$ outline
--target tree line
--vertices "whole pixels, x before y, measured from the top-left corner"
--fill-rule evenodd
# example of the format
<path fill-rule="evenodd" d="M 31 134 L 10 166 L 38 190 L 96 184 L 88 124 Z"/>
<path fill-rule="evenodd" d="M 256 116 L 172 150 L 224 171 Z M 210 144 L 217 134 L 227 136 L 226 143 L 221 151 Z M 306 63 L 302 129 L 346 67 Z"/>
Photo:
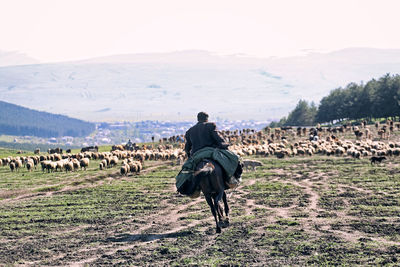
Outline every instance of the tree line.
<path fill-rule="evenodd" d="M 29 109 L 2 101 L 0 101 L 0 134 L 22 136 L 34 136 L 47 138 L 52 137 L 70 136 L 77 137 L 87 136 L 95 130 L 95 124 L 80 120 L 67 117 L 68 116 L 53 114 Z"/>
<path fill-rule="evenodd" d="M 312 102 L 310 104 L 304 100 L 300 100 L 294 110 L 289 113 L 288 117 L 284 117 L 278 122 L 272 122 L 269 127 L 290 126 L 310 126 L 319 123 L 332 123 L 347 120 L 366 120 L 370 121 L 377 118 L 393 118 L 400 117 L 400 75 L 393 75 L 387 74 L 376 80 L 372 79 L 365 84 L 350 83 L 344 88 L 340 87 L 331 91 L 328 96 L 322 98 L 318 107 Z"/>

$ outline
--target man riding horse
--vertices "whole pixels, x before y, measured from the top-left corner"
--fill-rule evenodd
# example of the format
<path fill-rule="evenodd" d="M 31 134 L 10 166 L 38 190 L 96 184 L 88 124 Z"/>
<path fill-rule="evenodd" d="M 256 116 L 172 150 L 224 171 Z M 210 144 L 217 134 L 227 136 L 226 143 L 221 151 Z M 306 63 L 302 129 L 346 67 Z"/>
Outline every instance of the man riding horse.
<path fill-rule="evenodd" d="M 199 162 L 205 159 L 209 159 L 220 165 L 224 171 L 224 180 L 226 184 L 226 188 L 229 188 L 229 184 L 238 184 L 242 173 L 242 168 L 238 156 L 227 149 L 229 145 L 225 141 L 220 135 L 216 129 L 216 124 L 208 121 L 208 114 L 204 112 L 201 112 L 197 114 L 198 123 L 188 130 L 185 135 L 186 142 L 185 147 L 185 151 L 189 158 L 182 167 L 182 171 L 178 174 L 176 186 L 179 192 L 186 195 L 193 195 L 198 189 L 198 185 L 200 181 L 196 180 L 195 176 L 193 173 L 196 166 Z"/>
<path fill-rule="evenodd" d="M 201 112 L 197 114 L 198 123 L 192 127 L 186 132 L 185 137 L 186 142 L 185 147 L 185 151 L 188 157 L 189 157 L 199 150 L 206 147 L 211 147 L 223 149 L 227 149 L 229 145 L 225 141 L 219 134 L 216 129 L 216 124 L 212 122 L 208 122 L 209 115 L 205 112 Z"/>

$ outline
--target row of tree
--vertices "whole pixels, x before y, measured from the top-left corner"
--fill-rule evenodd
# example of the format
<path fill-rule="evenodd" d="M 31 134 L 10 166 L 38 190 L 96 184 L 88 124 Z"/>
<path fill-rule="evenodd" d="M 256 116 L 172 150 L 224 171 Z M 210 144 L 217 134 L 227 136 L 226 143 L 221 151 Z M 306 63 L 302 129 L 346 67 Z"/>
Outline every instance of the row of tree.
<path fill-rule="evenodd" d="M 33 110 L 23 107 L 2 101 L 0 101 L 0 134 L 22 136 L 53 137 L 69 136 L 78 137 L 87 136 L 95 130 L 95 124 L 72 118 L 66 116 Z"/>
<path fill-rule="evenodd" d="M 294 110 L 290 112 L 287 118 L 285 117 L 278 122 L 272 122 L 270 127 L 287 126 L 309 126 L 318 123 L 322 123 L 347 120 L 360 120 L 364 119 L 371 120 L 374 118 L 387 118 L 400 116 L 400 75 L 393 75 L 387 74 L 377 80 L 373 79 L 364 84 L 349 83 L 345 88 L 339 88 L 332 90 L 328 96 L 322 98 L 318 107 L 312 102 L 310 104 L 304 100 L 300 100 Z"/>

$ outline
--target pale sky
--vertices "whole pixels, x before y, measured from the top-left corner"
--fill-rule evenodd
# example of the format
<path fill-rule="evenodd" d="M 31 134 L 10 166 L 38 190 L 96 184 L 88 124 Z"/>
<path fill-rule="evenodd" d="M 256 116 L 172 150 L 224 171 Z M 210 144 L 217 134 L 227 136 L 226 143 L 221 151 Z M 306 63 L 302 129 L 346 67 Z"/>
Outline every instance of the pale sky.
<path fill-rule="evenodd" d="M 229 0 L 87 0 L 0 0 L 0 50 L 22 52 L 43 62 L 73 60 L 117 54 L 159 52 L 199 49 L 224 54 L 233 54 L 240 53 L 260 57 L 296 55 L 307 49 L 322 51 L 331 51 L 351 47 L 400 48 L 399 19 L 400 1 L 396 0 L 290 0 L 256 0 L 239 1 Z"/>

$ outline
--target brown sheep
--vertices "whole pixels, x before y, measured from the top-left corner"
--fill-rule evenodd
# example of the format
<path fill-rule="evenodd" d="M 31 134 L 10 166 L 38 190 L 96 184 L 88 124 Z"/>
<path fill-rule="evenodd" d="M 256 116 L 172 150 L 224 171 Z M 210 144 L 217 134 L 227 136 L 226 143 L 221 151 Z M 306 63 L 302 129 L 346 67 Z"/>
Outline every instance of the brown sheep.
<path fill-rule="evenodd" d="M 80 165 L 80 162 L 76 159 L 74 159 L 72 160 L 74 172 L 75 171 L 78 169 L 79 169 Z"/>
<path fill-rule="evenodd" d="M 110 160 L 109 165 L 111 167 L 115 166 L 116 164 L 117 166 L 118 161 L 119 161 L 117 156 L 113 156 Z"/>
<path fill-rule="evenodd" d="M 34 166 L 33 162 L 28 162 L 26 163 L 26 167 L 29 173 L 30 171 L 31 173 L 33 166 L 34 168 Z"/>
<path fill-rule="evenodd" d="M 103 168 L 107 168 L 108 166 L 107 160 L 105 159 L 104 158 L 101 162 L 103 166 Z"/>
<path fill-rule="evenodd" d="M 17 172 L 19 168 L 23 167 L 23 164 L 21 160 L 15 160 L 15 169 Z"/>
<path fill-rule="evenodd" d="M 16 163 L 13 162 L 9 163 L 9 166 L 12 173 L 15 169 L 15 164 Z"/>
<path fill-rule="evenodd" d="M 61 172 L 63 170 L 64 166 L 64 162 L 60 160 L 56 162 L 56 167 L 55 171 L 57 171 L 59 169 Z"/>
<path fill-rule="evenodd" d="M 130 166 L 127 164 L 123 164 L 120 169 L 120 173 L 121 175 L 125 175 L 126 176 L 130 170 Z"/>
<path fill-rule="evenodd" d="M 74 170 L 74 167 L 73 162 L 69 161 L 70 162 L 65 163 L 64 168 L 65 168 L 65 172 L 72 171 Z"/>
<path fill-rule="evenodd" d="M 85 171 L 86 169 L 89 165 L 89 160 L 88 158 L 84 158 L 80 160 L 80 166 L 82 170 L 82 167 Z"/>
<path fill-rule="evenodd" d="M 128 164 L 130 168 L 130 172 L 135 173 L 137 172 L 138 168 L 136 164 L 132 162 L 131 162 Z"/>

